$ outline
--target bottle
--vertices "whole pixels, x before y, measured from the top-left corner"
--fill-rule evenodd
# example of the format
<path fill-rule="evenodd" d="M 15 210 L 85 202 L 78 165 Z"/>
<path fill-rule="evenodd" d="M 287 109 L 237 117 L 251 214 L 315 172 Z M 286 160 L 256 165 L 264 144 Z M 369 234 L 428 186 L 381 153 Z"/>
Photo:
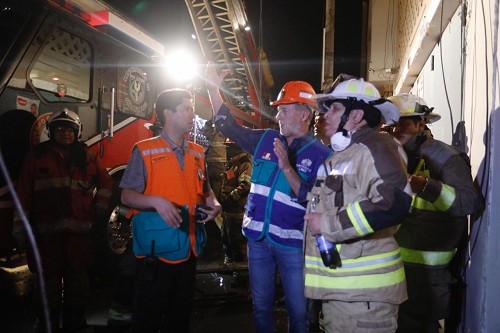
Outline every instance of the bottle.
<path fill-rule="evenodd" d="M 340 256 L 336 248 L 335 244 L 325 239 L 323 235 L 319 234 L 316 237 L 317 246 L 318 246 L 323 263 L 327 267 L 334 269 L 335 268 L 341 267 L 341 261 Z"/>

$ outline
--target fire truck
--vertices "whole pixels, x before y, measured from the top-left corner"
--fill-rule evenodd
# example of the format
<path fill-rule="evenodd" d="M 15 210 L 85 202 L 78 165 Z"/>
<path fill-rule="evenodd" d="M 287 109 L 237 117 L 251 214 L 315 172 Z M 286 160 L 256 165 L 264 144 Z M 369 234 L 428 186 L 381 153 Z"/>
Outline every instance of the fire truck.
<path fill-rule="evenodd" d="M 0 51 L 0 105 L 1 151 L 11 178 L 16 181 L 25 154 L 34 144 L 47 139 L 46 121 L 52 112 L 65 108 L 78 113 L 83 125 L 82 140 L 99 155 L 112 176 L 118 180 L 124 170 L 135 142 L 152 136 L 151 128 L 154 123 L 153 106 L 158 86 L 158 59 L 163 56 L 164 46 L 102 2 L 83 0 L 63 1 L 3 1 L 0 10 L 0 24 L 2 47 Z M 0 223 L 0 245 L 6 254 L 15 245 L 9 237 L 14 207 L 3 175 L 1 180 Z M 118 190 L 113 200 L 118 201 Z"/>
<path fill-rule="evenodd" d="M 83 124 L 82 140 L 101 157 L 103 163 L 115 180 L 112 211 L 109 223 L 100 223 L 105 229 L 98 234 L 108 233 L 108 237 L 99 243 L 107 244 L 102 257 L 122 254 L 130 235 L 130 224 L 127 220 L 126 208 L 120 206 L 118 185 L 135 142 L 152 136 L 155 128 L 153 110 L 155 97 L 165 83 L 161 60 L 164 56 L 164 46 L 128 18 L 101 0 L 32 0 L 26 1 L 4 0 L 0 9 L 0 141 L 1 153 L 12 180 L 16 180 L 26 153 L 33 145 L 48 138 L 46 122 L 52 112 L 66 108 L 77 113 Z M 255 46 L 251 33 L 243 29 L 246 19 L 242 2 L 213 1 L 209 6 L 202 1 L 186 1 L 204 56 L 229 70 L 224 83 L 229 93 L 226 98 L 240 122 L 253 127 L 266 127 L 272 117 L 263 110 L 272 82 L 264 52 Z M 9 256 L 16 245 L 11 235 L 14 206 L 6 177 L 0 174 L 0 257 Z M 210 107 L 208 99 L 197 93 L 196 108 Z M 260 68 L 262 63 L 266 67 L 263 72 Z"/>

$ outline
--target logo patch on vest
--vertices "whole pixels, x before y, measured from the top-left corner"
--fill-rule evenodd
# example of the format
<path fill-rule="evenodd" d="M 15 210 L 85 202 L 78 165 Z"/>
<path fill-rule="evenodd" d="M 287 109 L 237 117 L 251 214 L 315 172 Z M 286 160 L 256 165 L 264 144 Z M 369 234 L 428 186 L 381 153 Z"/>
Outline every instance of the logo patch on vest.
<path fill-rule="evenodd" d="M 271 153 L 264 153 L 261 158 L 265 160 L 271 160 Z"/>
<path fill-rule="evenodd" d="M 311 160 L 306 158 L 301 161 L 300 164 L 297 164 L 297 170 L 305 173 L 309 173 L 312 171 L 310 167 L 312 165 L 312 161 Z"/>
<path fill-rule="evenodd" d="M 164 160 L 167 159 L 167 155 L 159 155 L 161 156 L 154 157 L 151 159 L 152 163 L 159 162 Z"/>

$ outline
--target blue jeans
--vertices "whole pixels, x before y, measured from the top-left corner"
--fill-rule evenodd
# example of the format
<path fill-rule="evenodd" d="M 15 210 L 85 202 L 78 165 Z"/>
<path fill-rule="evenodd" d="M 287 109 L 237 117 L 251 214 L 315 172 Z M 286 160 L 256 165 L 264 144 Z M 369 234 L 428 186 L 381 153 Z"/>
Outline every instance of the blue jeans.
<path fill-rule="evenodd" d="M 288 332 L 293 333 L 304 333 L 308 331 L 307 316 L 307 300 L 304 294 L 304 260 L 302 250 L 293 250 L 284 248 L 274 244 L 266 239 L 259 241 L 248 240 L 248 254 L 250 281 L 253 300 L 253 313 L 254 321 L 257 333 L 270 333 L 274 332 L 274 320 L 273 309 L 275 298 L 275 287 L 276 269 L 279 268 L 282 284 L 284 289 L 287 312 L 289 323 Z"/>

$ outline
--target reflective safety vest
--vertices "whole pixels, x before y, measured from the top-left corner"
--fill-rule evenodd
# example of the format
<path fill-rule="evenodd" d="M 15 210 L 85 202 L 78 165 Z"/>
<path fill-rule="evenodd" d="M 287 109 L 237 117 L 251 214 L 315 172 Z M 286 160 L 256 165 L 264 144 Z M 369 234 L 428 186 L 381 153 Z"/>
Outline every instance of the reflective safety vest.
<path fill-rule="evenodd" d="M 160 257 L 162 261 L 170 263 L 178 263 L 187 260 L 192 252 L 196 257 L 201 254 L 206 241 L 206 233 L 203 225 L 194 220 L 194 208 L 196 204 L 205 202 L 204 185 L 206 172 L 204 151 L 202 146 L 189 141 L 184 156 L 184 170 L 181 170 L 174 152 L 168 143 L 161 137 L 156 137 L 139 142 L 136 145 L 142 156 L 147 175 L 146 186 L 144 191 L 144 195 L 156 195 L 164 197 L 180 208 L 183 221 L 180 228 L 173 228 L 163 221 L 156 212 L 141 212 L 134 217 L 133 228 L 134 254 L 139 257 L 151 254 L 151 240 L 155 240 L 154 254 Z"/>
<path fill-rule="evenodd" d="M 283 172 L 279 169 L 278 160 L 274 152 L 274 139 L 280 137 L 277 131 L 267 130 L 262 136 L 256 148 L 254 153 L 250 192 L 248 196 L 245 215 L 243 221 L 243 232 L 249 239 L 258 240 L 266 237 L 273 242 L 289 248 L 301 249 L 303 245 L 303 232 L 305 208 L 298 200 Z M 297 151 L 294 156 L 288 157 L 296 162 L 295 169 L 302 179 L 311 182 L 316 176 L 317 170 L 332 152 L 317 140 L 312 140 Z"/>

